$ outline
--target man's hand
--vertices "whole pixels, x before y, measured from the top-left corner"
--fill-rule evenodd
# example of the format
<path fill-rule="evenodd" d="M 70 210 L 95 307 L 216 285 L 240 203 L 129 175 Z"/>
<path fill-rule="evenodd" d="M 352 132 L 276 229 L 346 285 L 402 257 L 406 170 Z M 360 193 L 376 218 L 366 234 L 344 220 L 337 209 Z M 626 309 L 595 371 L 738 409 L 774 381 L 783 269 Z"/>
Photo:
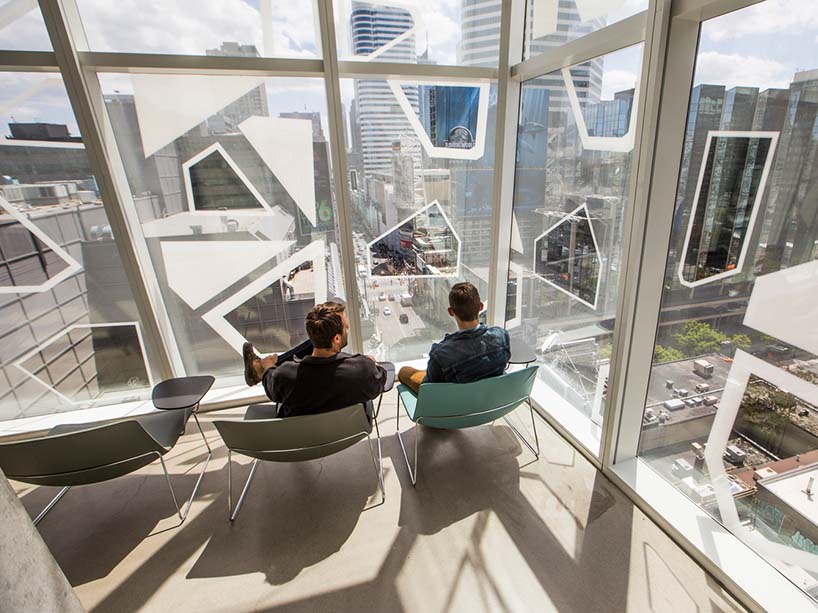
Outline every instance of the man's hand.
<path fill-rule="evenodd" d="M 364 357 L 366 357 L 372 361 L 373 363 L 378 364 L 378 362 L 375 357 L 374 357 L 371 355 L 367 355 Z"/>
<path fill-rule="evenodd" d="M 265 370 L 269 368 L 275 367 L 277 362 L 278 357 L 277 354 L 271 354 L 261 358 L 260 361 L 263 369 Z"/>

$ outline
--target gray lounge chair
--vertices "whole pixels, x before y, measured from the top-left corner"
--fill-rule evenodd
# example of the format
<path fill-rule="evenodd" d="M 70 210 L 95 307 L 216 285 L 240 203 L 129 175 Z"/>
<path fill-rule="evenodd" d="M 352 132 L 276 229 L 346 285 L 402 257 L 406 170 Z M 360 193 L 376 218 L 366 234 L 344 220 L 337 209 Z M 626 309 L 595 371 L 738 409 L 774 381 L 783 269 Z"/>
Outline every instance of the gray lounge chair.
<path fill-rule="evenodd" d="M 44 436 L 0 443 L 0 466 L 8 478 L 30 484 L 61 487 L 60 491 L 34 520 L 36 526 L 67 492 L 73 486 L 97 483 L 130 474 L 159 458 L 181 524 L 187 516 L 212 454 L 200 425 L 196 421 L 208 451 L 206 459 L 184 511 L 180 510 L 163 458 L 174 446 L 184 430 L 188 419 L 195 411 L 201 398 L 213 382 L 213 377 L 191 377 L 194 381 L 185 383 L 182 379 L 173 379 L 158 384 L 154 390 L 154 398 L 163 397 L 167 400 L 174 395 L 167 393 L 180 387 L 184 394 L 181 402 L 156 406 L 164 410 L 110 423 L 63 424 L 54 427 Z"/>
<path fill-rule="evenodd" d="M 242 421 L 216 420 L 214 424 L 228 449 L 228 499 L 229 521 L 234 521 L 240 510 L 260 460 L 275 462 L 297 462 L 325 457 L 343 450 L 367 438 L 381 493 L 381 505 L 385 500 L 382 457 L 377 422 L 374 418 L 378 446 L 378 461 L 376 462 L 371 438 L 372 424 L 367 417 L 363 403 L 324 413 L 276 419 L 276 408 L 274 404 L 250 405 Z M 254 458 L 249 475 L 235 507 L 233 509 L 232 475 L 232 456 L 233 452 Z"/>

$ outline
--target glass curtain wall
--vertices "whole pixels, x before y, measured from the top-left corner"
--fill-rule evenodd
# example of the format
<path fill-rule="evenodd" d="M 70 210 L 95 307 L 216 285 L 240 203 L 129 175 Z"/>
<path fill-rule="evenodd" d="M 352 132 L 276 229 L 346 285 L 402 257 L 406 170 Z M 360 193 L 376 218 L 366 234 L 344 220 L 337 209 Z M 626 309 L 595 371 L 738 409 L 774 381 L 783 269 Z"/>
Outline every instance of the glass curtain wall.
<path fill-rule="evenodd" d="M 398 361 L 422 358 L 433 343 L 454 328 L 447 310 L 449 288 L 463 279 L 475 283 L 485 300 L 489 282 L 496 117 L 496 88 L 490 80 L 402 79 L 341 79 L 343 106 L 349 110 L 349 124 L 345 127 L 350 196 L 364 349 L 381 359 Z M 434 40 L 443 22 L 418 9 L 390 3 L 353 2 L 349 8 L 336 3 L 336 23 L 348 46 L 339 53 L 360 62 L 385 61 L 404 64 L 410 72 L 416 65 L 448 62 L 468 66 L 496 66 L 499 50 L 499 26 L 484 34 L 471 24 L 476 14 L 499 15 L 500 1 L 481 4 L 480 12 L 453 2 L 434 3 L 455 26 L 455 38 L 446 45 L 426 47 L 421 32 L 432 33 L 424 40 Z M 454 52 L 477 45 L 484 50 L 479 54 Z"/>
<path fill-rule="evenodd" d="M 146 398 L 155 380 L 150 348 L 146 346 L 142 325 L 79 129 L 59 72 L 1 72 L 0 77 L 0 263 L 0 421 L 21 419 Z M 49 50 L 50 46 L 39 9 L 26 3 L 11 2 L 0 5 L 0 48 L 19 50 Z"/>
<path fill-rule="evenodd" d="M 0 0 L 0 50 L 35 51 L 51 51 L 52 48 L 42 15 L 36 2 L 22 2 L 18 0 Z"/>
<path fill-rule="evenodd" d="M 818 468 L 818 186 L 818 20 L 814 2 L 803 0 L 787 3 L 786 11 L 795 17 L 787 26 L 786 43 L 771 24 L 780 14 L 781 2 L 765 2 L 703 22 L 689 105 L 653 360 L 638 452 L 662 476 L 766 558 L 788 578 L 816 599 L 818 595 L 818 505 L 813 495 Z"/>
<path fill-rule="evenodd" d="M 250 340 L 260 353 L 279 353 L 306 339 L 304 316 L 314 304 L 344 294 L 328 148 L 324 85 L 321 79 L 269 78 L 242 76 L 173 75 L 137 74 L 125 75 L 99 75 L 106 107 L 126 173 L 132 198 L 128 204 L 139 221 L 138 231 L 145 242 L 186 373 L 216 375 L 222 384 L 239 383 L 241 345 Z"/>
<path fill-rule="evenodd" d="M 104 0 L 75 0 L 79 10 L 89 51 L 250 57 L 311 58 L 321 57 L 320 35 L 317 26 L 317 13 L 314 0 L 283 2 L 279 0 L 176 0 L 169 2 L 158 0 L 119 0 L 114 3 Z"/>
<path fill-rule="evenodd" d="M 510 253 L 491 254 L 494 206 L 497 105 L 502 0 L 320 0 L 334 7 L 340 93 L 325 82 L 337 58 L 323 58 L 319 24 L 326 4 L 257 0 L 179 2 L 63 0 L 81 19 L 70 27 L 74 49 L 52 49 L 41 12 L 31 1 L 0 0 L 0 50 L 6 52 L 0 79 L 0 422 L 40 416 L 108 405 L 146 398 L 157 377 L 155 349 L 166 349 L 175 374 L 214 374 L 220 387 L 242 383 L 240 345 L 249 339 L 263 352 L 281 351 L 304 338 L 303 315 L 317 301 L 358 292 L 363 349 L 385 360 L 421 360 L 433 341 L 454 328 L 446 312 L 448 289 L 458 280 L 471 280 L 486 295 L 497 267 L 509 265 L 504 319 L 511 334 L 534 347 L 540 370 L 533 397 L 573 440 L 600 457 L 603 470 L 616 477 L 619 461 L 641 467 L 671 493 L 674 506 L 691 503 L 710 514 L 807 594 L 818 596 L 818 513 L 813 496 L 818 468 L 818 212 L 818 87 L 816 3 L 806 0 L 730 3 L 748 7 L 695 24 L 727 8 L 716 0 L 658 4 L 642 0 L 527 0 L 520 91 L 512 212 L 496 226 L 510 237 Z M 696 37 L 677 43 L 674 11 L 686 11 L 676 31 L 700 36 L 687 111 L 658 93 L 688 87 L 675 74 L 659 83 L 640 83 L 640 75 L 680 66 L 678 48 L 692 66 Z M 103 144 L 116 192 L 104 204 L 66 91 Z M 673 159 L 634 160 L 640 103 L 663 128 L 648 139 Z M 65 85 L 55 66 L 76 51 L 86 78 Z M 607 383 L 636 380 L 651 376 L 622 393 L 637 400 L 607 407 Z M 669 55 L 642 71 L 641 14 L 651 54 L 666 47 Z M 135 297 L 155 297 L 156 321 L 141 321 Z M 640 331 L 613 347 L 618 313 Z M 330 161 L 347 161 L 339 206 Z M 141 271 L 126 276 L 119 250 L 137 253 Z M 128 235 L 113 235 L 106 210 L 129 222 Z M 146 328 L 161 330 L 166 347 L 152 347 L 143 339 Z M 676 195 L 647 202 L 666 173 L 677 178 L 661 182 Z M 639 270 L 627 271 L 623 244 L 632 240 L 628 261 L 641 258 Z M 618 442 L 601 449 L 602 426 Z M 733 549 L 720 541 L 712 546 L 726 560 Z M 666 258 L 651 271 L 644 258 Z M 356 261 L 343 269 L 342 250 Z M 672 25 L 660 28 L 660 7 Z"/>
<path fill-rule="evenodd" d="M 532 345 L 537 353 L 540 367 L 536 398 L 593 452 L 598 453 L 611 363 L 613 333 L 618 296 L 625 214 L 629 203 L 643 44 L 638 44 L 523 82 L 517 145 L 509 279 L 505 324 L 511 335 Z"/>
<path fill-rule="evenodd" d="M 426 64 L 494 67 L 498 65 L 502 0 L 371 0 L 366 2 L 359 0 L 332 0 L 334 5 L 339 58 L 346 60 L 385 62 L 406 62 Z"/>
<path fill-rule="evenodd" d="M 639 13 L 648 8 L 648 0 L 527 0 L 527 14 L 525 33 L 524 60 L 536 56 L 556 47 L 586 35 Z"/>

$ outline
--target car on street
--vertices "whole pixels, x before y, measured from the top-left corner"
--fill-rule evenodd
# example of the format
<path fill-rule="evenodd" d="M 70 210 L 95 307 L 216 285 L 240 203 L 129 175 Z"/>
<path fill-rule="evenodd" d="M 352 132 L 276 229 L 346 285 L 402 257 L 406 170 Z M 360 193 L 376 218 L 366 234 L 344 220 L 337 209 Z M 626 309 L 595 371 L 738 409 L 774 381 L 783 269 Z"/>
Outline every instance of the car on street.
<path fill-rule="evenodd" d="M 384 315 L 387 316 L 391 315 L 391 311 L 390 307 L 386 306 L 388 307 L 384 307 L 383 312 Z"/>
<path fill-rule="evenodd" d="M 385 292 L 384 294 L 383 292 L 379 294 L 378 299 L 380 301 L 385 301 L 387 300 L 387 296 Z"/>
<path fill-rule="evenodd" d="M 388 300 L 394 302 L 396 299 L 394 294 L 389 294 L 388 296 Z"/>
<path fill-rule="evenodd" d="M 406 313 L 402 313 L 399 317 L 399 320 L 401 324 L 407 324 L 409 321 L 408 315 Z"/>

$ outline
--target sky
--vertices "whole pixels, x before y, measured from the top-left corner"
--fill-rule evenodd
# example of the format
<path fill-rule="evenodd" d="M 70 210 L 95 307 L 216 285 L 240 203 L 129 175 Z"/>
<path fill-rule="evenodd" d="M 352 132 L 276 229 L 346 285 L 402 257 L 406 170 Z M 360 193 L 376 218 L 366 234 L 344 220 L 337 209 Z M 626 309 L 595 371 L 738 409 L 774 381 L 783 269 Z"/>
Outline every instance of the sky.
<path fill-rule="evenodd" d="M 312 1 L 272 0 L 273 49 L 266 52 L 257 0 L 77 0 L 91 50 L 199 54 L 228 40 L 254 44 L 268 56 L 319 58 L 316 17 Z M 760 87 L 787 87 L 796 71 L 818 67 L 818 0 L 767 0 L 762 3 L 703 23 L 695 82 Z M 47 121 L 67 124 L 74 134 L 78 133 L 65 91 L 55 76 L 33 73 L 0 73 L 0 134 L 5 134 L 8 121 Z M 432 59 L 441 64 L 455 64 L 460 33 L 461 0 L 389 0 L 389 4 L 411 6 L 417 19 L 416 42 L 421 52 L 428 43 Z M 0 49 L 49 50 L 50 44 L 38 9 L 32 0 L 0 0 L 0 19 L 18 13 L 23 15 L 9 24 L 0 23 Z M 290 110 L 316 110 L 326 114 L 324 87 L 320 79 L 267 79 L 268 102 L 272 114 Z M 603 98 L 609 98 L 617 91 L 633 87 L 641 66 L 641 44 L 604 57 Z M 348 18 L 351 0 L 335 0 L 340 56 L 349 54 Z M 607 6 L 615 6 L 615 12 L 607 15 L 610 23 L 644 9 L 648 0 L 610 0 Z M 126 75 L 102 75 L 103 92 L 131 93 L 130 78 Z M 354 94 L 351 79 L 342 80 L 342 96 L 347 104 Z M 36 93 L 18 102 L 19 95 L 47 79 L 51 79 Z M 539 3 L 557 0 L 531 0 Z"/>
<path fill-rule="evenodd" d="M 762 3 L 705 22 L 702 27 L 695 83 L 721 84 L 728 87 L 739 86 L 758 87 L 762 90 L 773 87 L 787 88 L 796 71 L 818 68 L 818 0 L 767 0 Z"/>

